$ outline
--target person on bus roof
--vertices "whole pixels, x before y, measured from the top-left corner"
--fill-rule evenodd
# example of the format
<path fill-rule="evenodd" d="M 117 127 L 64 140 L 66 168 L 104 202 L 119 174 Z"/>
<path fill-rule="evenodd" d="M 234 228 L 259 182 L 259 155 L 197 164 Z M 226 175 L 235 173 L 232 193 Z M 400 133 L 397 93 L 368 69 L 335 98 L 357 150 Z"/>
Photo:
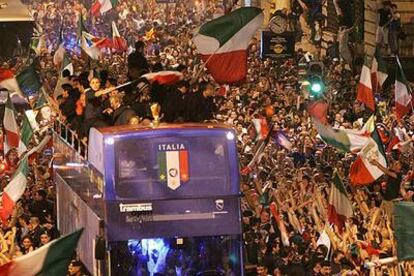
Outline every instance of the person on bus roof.
<path fill-rule="evenodd" d="M 115 95 L 110 97 L 110 103 L 112 111 L 112 119 L 113 125 L 117 126 L 118 125 L 124 125 L 129 124 L 132 119 L 137 117 L 137 116 L 134 110 L 128 106 L 122 104 L 122 96 L 120 95 Z"/>

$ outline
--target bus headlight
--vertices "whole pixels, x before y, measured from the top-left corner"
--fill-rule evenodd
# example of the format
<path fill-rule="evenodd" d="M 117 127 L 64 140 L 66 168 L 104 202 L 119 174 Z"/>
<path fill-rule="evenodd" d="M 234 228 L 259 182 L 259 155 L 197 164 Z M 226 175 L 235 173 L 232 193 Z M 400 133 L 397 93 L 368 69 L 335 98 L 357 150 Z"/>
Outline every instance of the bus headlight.
<path fill-rule="evenodd" d="M 106 138 L 105 140 L 105 144 L 109 145 L 113 145 L 114 143 L 114 139 L 112 138 Z"/>
<path fill-rule="evenodd" d="M 233 132 L 228 132 L 226 136 L 227 139 L 230 140 L 234 140 L 235 136 L 234 136 Z"/>

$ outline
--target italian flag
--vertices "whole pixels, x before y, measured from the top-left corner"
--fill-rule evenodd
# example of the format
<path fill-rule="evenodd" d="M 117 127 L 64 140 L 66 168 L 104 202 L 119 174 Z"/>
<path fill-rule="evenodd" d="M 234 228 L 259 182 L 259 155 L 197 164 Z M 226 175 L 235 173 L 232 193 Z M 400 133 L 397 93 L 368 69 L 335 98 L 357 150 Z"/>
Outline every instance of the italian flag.
<path fill-rule="evenodd" d="M 253 36 L 262 25 L 264 17 L 261 9 L 253 7 L 242 7 L 228 14 L 215 19 L 201 26 L 198 32 L 193 39 L 199 53 L 207 68 L 217 83 L 221 84 L 226 83 L 235 83 L 245 80 L 247 72 L 247 51 L 250 41 Z"/>
<path fill-rule="evenodd" d="M 222 96 L 223 97 L 227 96 L 227 95 L 230 90 L 230 86 L 228 85 L 221 85 L 218 89 L 217 94 L 218 96 Z"/>
<path fill-rule="evenodd" d="M 101 15 L 105 13 L 113 8 L 118 4 L 118 0 L 96 0 L 93 4 L 90 10 L 91 14 L 95 16 Z"/>
<path fill-rule="evenodd" d="M 269 129 L 267 121 L 265 118 L 255 118 L 257 119 L 252 119 L 252 122 L 257 134 L 256 139 L 257 140 L 263 140 L 267 137 L 269 133 Z"/>
<path fill-rule="evenodd" d="M 142 77 L 147 79 L 150 83 L 157 83 L 161 85 L 170 85 L 178 82 L 184 79 L 184 75 L 181 72 L 177 71 L 158 71 L 160 72 L 148 73 L 143 75 Z"/>
<path fill-rule="evenodd" d="M 12 148 L 18 148 L 20 139 L 19 136 L 20 130 L 19 132 L 19 127 L 16 120 L 16 112 L 13 104 L 10 97 L 10 94 L 8 94 L 7 102 L 6 103 L 3 121 L 4 130 L 5 130 L 4 148 L 5 154 Z"/>
<path fill-rule="evenodd" d="M 52 241 L 45 245 L 27 254 L 12 260 L 12 261 L 0 267 L 0 276 L 19 276 L 23 275 L 27 276 L 44 275 L 67 275 L 68 266 L 75 251 L 78 242 L 83 231 L 83 228 L 68 235 Z"/>
<path fill-rule="evenodd" d="M 341 232 L 344 228 L 346 220 L 351 217 L 353 213 L 352 208 L 352 204 L 348 198 L 346 190 L 336 170 L 333 176 L 331 188 L 329 197 L 328 214 L 328 219 L 329 223 L 337 226 Z"/>
<path fill-rule="evenodd" d="M 409 113 L 412 107 L 412 97 L 410 92 L 409 85 L 402 68 L 400 63 L 398 60 L 398 67 L 396 71 L 395 90 L 395 111 L 397 119 L 400 119 L 405 115 Z"/>
<path fill-rule="evenodd" d="M 70 75 L 73 75 L 74 73 L 74 69 L 73 64 L 70 58 L 67 53 L 65 53 L 63 59 L 63 61 L 61 67 L 61 72 L 63 73 L 64 70 L 68 70 L 70 73 Z"/>
<path fill-rule="evenodd" d="M 36 70 L 34 61 L 32 64 L 31 64 L 20 73 L 16 78 L 17 81 L 20 88 L 25 94 L 26 95 L 30 96 L 36 94 L 40 89 L 42 85 L 41 82 L 40 77 Z"/>
<path fill-rule="evenodd" d="M 328 105 L 326 102 L 320 101 L 316 101 L 309 103 L 309 104 L 307 108 L 309 115 L 316 119 L 320 122 L 324 124 L 327 124 L 327 117 L 328 109 Z"/>
<path fill-rule="evenodd" d="M 35 105 L 33 109 L 36 110 L 38 110 L 44 106 L 48 104 L 46 97 L 44 94 L 44 90 L 42 88 L 40 92 L 39 92 L 37 96 L 37 100 Z"/>
<path fill-rule="evenodd" d="M 31 155 L 38 153 L 42 151 L 44 147 L 46 147 L 51 139 L 52 138 L 51 135 L 46 135 L 39 144 L 32 148 L 25 154 L 23 158 L 28 157 L 29 157 L 30 159 Z"/>
<path fill-rule="evenodd" d="M 372 63 L 371 70 L 371 74 L 373 89 L 374 92 L 378 91 L 379 88 L 381 88 L 383 84 L 388 77 L 386 64 L 381 55 L 381 52 L 380 47 L 376 47 Z"/>
<path fill-rule="evenodd" d="M 127 49 L 128 48 L 126 40 L 120 36 L 118 29 L 114 21 L 112 21 L 112 49 L 113 49 L 120 52 L 125 52 Z"/>
<path fill-rule="evenodd" d="M 158 152 L 159 179 L 162 182 L 167 182 L 167 185 L 170 189 L 175 190 L 181 186 L 181 182 L 187 182 L 189 179 L 189 174 L 188 151 L 186 150 L 181 150 L 177 151 L 162 151 Z"/>
<path fill-rule="evenodd" d="M 333 128 L 328 125 L 324 125 L 315 118 L 314 123 L 321 138 L 324 142 L 344 152 L 357 152 L 363 148 L 370 140 L 369 136 L 367 135 L 365 131 L 361 131 L 350 129 L 341 129 Z"/>
<path fill-rule="evenodd" d="M 85 25 L 84 18 L 82 13 L 80 13 L 78 14 L 77 29 L 77 42 L 81 41 L 82 39 L 83 32 L 87 32 L 86 26 Z"/>
<path fill-rule="evenodd" d="M 353 185 L 364 185 L 369 184 L 373 182 L 383 175 L 383 172 L 376 166 L 370 163 L 370 160 L 377 160 L 383 167 L 387 168 L 387 162 L 384 148 L 377 130 L 376 129 L 372 132 L 369 143 L 359 152 L 357 158 L 351 166 L 350 171 L 350 180 Z"/>
<path fill-rule="evenodd" d="M 32 37 L 32 39 L 30 45 L 31 49 L 35 52 L 36 56 L 39 56 L 44 48 L 46 48 L 46 44 L 45 37 L 42 33 L 42 32 L 38 30 L 38 27 L 35 27 L 34 30 L 34 34 Z"/>
<path fill-rule="evenodd" d="M 4 223 L 9 218 L 13 211 L 14 207 L 16 203 L 21 197 L 24 193 L 26 188 L 27 182 L 27 177 L 29 173 L 29 167 L 27 158 L 23 158 L 25 159 L 21 160 L 18 168 L 12 177 L 12 178 L 8 185 L 4 188 L 2 196 L 2 206 L 0 210 L 1 217 Z"/>
<path fill-rule="evenodd" d="M 240 172 L 241 172 L 242 175 L 246 175 L 250 174 L 253 170 L 254 167 L 261 162 L 262 157 L 264 156 L 264 152 L 270 141 L 271 135 L 274 126 L 272 123 L 268 128 L 269 130 L 267 135 L 268 136 L 263 139 L 258 141 L 254 155 L 250 162 L 248 163 L 246 167 L 242 168 Z"/>
<path fill-rule="evenodd" d="M 65 52 L 65 47 L 64 49 L 63 43 L 61 43 L 55 53 L 54 52 L 53 61 L 54 65 L 57 66 L 58 69 L 63 60 Z"/>
<path fill-rule="evenodd" d="M 86 32 L 82 32 L 81 43 L 81 47 L 86 54 L 91 58 L 95 60 L 97 60 L 101 57 L 103 53 L 102 54 L 101 48 L 105 48 L 102 46 L 107 43 L 105 43 L 105 38 L 104 38 L 100 40 L 94 36 Z"/>
<path fill-rule="evenodd" d="M 0 67 L 0 88 L 3 88 L 7 90 L 13 94 L 17 94 L 22 97 L 24 97 L 22 91 L 21 91 L 16 78 L 13 72 L 13 71 L 6 69 L 1 69 Z"/>
<path fill-rule="evenodd" d="M 26 114 L 24 113 L 23 121 L 20 136 L 20 140 L 19 142 L 18 153 L 20 157 L 24 152 L 26 152 L 29 146 L 29 144 L 33 137 L 33 131 L 29 120 Z"/>
<path fill-rule="evenodd" d="M 357 100 L 358 100 L 371 110 L 375 112 L 375 102 L 373 90 L 372 85 L 371 75 L 371 71 L 369 67 L 367 65 L 363 65 L 359 83 L 357 91 Z"/>
<path fill-rule="evenodd" d="M 277 206 L 275 202 L 272 202 L 270 205 L 270 209 L 271 213 L 275 220 L 279 229 L 281 236 L 281 240 L 284 246 L 290 246 L 289 237 L 287 230 L 283 221 L 280 216 L 280 214 L 278 211 Z"/>

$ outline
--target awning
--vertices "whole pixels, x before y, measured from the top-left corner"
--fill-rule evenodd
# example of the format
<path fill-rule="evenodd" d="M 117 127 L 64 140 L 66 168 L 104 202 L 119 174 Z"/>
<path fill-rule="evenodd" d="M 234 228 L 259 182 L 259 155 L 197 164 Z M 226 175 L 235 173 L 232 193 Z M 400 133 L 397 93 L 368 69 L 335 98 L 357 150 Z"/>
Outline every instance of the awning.
<path fill-rule="evenodd" d="M 22 4 L 20 0 L 0 0 L 0 22 L 21 22 L 34 21 L 33 17 L 30 14 L 29 10 L 26 5 Z"/>

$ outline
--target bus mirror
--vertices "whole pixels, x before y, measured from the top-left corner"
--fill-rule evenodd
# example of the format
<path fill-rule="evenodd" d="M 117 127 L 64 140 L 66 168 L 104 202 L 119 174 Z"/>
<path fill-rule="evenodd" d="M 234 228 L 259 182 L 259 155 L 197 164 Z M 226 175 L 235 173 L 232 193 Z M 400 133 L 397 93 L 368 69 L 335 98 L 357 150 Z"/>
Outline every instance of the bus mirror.
<path fill-rule="evenodd" d="M 105 239 L 101 237 L 97 237 L 96 239 L 95 246 L 95 259 L 98 260 L 104 260 L 105 258 L 105 250 L 106 252 L 105 245 Z"/>

